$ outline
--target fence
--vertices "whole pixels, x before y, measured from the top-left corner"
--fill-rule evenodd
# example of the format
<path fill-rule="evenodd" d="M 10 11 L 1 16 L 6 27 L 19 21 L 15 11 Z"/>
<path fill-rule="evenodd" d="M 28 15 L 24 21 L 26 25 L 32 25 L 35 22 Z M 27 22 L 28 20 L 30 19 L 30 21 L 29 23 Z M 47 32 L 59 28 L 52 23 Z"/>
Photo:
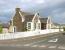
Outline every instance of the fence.
<path fill-rule="evenodd" d="M 13 33 L 9 33 L 3 34 L 5 33 L 1 34 L 0 35 L 0 40 L 12 39 L 25 37 L 33 36 L 45 34 L 57 32 L 59 32 L 59 29 L 48 29 L 44 30 L 38 30 L 25 32 L 19 32 Z M 63 29 L 60 30 L 63 31 Z"/>

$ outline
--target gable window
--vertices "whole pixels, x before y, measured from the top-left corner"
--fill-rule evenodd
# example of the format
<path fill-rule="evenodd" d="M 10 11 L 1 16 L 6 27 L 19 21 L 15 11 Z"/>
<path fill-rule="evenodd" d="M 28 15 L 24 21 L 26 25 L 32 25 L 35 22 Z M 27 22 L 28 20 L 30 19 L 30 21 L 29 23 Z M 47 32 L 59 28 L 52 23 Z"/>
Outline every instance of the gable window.
<path fill-rule="evenodd" d="M 34 23 L 34 31 L 36 28 L 36 23 Z"/>
<path fill-rule="evenodd" d="M 27 22 L 27 30 L 31 30 L 31 22 Z"/>
<path fill-rule="evenodd" d="M 36 25 L 36 29 L 41 29 L 41 23 L 37 23 Z"/>
<path fill-rule="evenodd" d="M 41 24 L 39 22 L 38 25 L 38 29 L 41 29 L 41 26 L 40 28 Z"/>

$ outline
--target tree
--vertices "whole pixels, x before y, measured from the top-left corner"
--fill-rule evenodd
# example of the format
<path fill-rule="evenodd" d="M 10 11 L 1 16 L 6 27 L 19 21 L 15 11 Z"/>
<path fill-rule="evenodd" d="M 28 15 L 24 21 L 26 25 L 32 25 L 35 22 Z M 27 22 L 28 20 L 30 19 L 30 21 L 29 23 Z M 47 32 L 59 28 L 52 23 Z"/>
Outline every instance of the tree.
<path fill-rule="evenodd" d="M 0 25 L 0 33 L 2 33 L 3 28 L 1 24 Z"/>
<path fill-rule="evenodd" d="M 64 32 L 65 31 L 65 27 L 63 27 Z"/>

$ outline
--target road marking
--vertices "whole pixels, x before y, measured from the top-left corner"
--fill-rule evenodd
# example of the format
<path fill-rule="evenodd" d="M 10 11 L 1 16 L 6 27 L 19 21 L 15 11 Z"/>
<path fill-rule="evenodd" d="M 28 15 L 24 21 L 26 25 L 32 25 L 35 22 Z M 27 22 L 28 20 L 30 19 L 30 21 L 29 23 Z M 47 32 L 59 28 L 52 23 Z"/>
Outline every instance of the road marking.
<path fill-rule="evenodd" d="M 56 48 L 58 46 L 50 46 L 47 48 Z"/>
<path fill-rule="evenodd" d="M 26 44 L 23 46 L 30 46 L 30 44 Z"/>
<path fill-rule="evenodd" d="M 39 45 L 32 45 L 34 46 L 30 46 L 33 47 L 37 47 Z"/>
<path fill-rule="evenodd" d="M 60 46 L 57 48 L 61 49 L 65 49 L 65 46 Z"/>
<path fill-rule="evenodd" d="M 57 42 L 58 41 L 57 37 L 56 39 L 49 40 L 48 42 Z"/>
<path fill-rule="evenodd" d="M 35 44 L 36 43 L 42 42 L 44 41 L 47 40 L 46 38 L 45 40 L 39 41 L 38 42 L 30 43 L 30 44 Z M 53 42 L 57 42 L 58 40 L 57 38 L 52 40 Z M 54 37 L 57 37 L 57 36 L 54 36 Z M 50 40 L 51 41 L 51 40 Z M 54 41 L 53 40 L 54 40 Z"/>
<path fill-rule="evenodd" d="M 38 46 L 44 48 L 48 46 L 45 45 L 40 45 L 42 46 Z"/>
<path fill-rule="evenodd" d="M 33 44 L 42 42 L 46 40 L 49 40 L 47 39 L 43 40 L 37 42 L 29 43 L 28 44 L 32 45 Z M 57 37 L 56 40 L 53 42 L 57 42 L 58 41 Z M 31 38 L 33 39 L 37 38 L 36 36 L 35 38 Z M 56 37 L 58 36 L 53 36 Z M 42 35 L 41 37 L 43 37 Z"/>
<path fill-rule="evenodd" d="M 46 39 L 41 41 L 30 43 L 27 44 L 32 45 L 33 45 L 33 44 L 42 42 L 46 40 L 48 39 Z M 25 43 L 25 45 L 26 45 L 26 44 Z"/>

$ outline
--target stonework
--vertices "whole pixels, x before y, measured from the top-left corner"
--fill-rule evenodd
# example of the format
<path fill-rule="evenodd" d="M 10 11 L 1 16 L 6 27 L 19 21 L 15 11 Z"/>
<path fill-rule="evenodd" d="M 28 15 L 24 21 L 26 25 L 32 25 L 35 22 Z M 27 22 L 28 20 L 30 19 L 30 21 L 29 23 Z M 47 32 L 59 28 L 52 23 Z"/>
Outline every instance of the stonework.
<path fill-rule="evenodd" d="M 28 31 L 27 29 L 27 26 L 29 26 L 29 25 L 27 25 L 30 22 L 31 23 L 29 28 L 31 29 L 29 31 L 31 31 L 31 30 L 41 29 L 42 31 L 43 29 L 47 29 L 47 24 L 50 24 L 50 23 L 47 23 L 48 20 L 48 18 L 42 18 L 39 16 L 39 13 L 36 13 L 36 14 L 31 14 L 31 13 L 23 12 L 20 10 L 20 8 L 17 8 L 15 9 L 15 14 L 14 17 L 12 19 L 11 23 L 10 23 L 10 26 L 13 26 L 14 27 L 15 26 L 16 28 L 14 30 L 16 30 L 18 32 Z M 30 27 L 31 27 L 31 28 Z"/>
<path fill-rule="evenodd" d="M 19 13 L 20 9 L 18 8 L 16 8 L 16 12 L 14 17 L 13 18 L 13 25 L 16 26 L 17 30 L 17 32 L 19 32 L 24 31 L 24 27 L 22 21 L 22 19 Z"/>

